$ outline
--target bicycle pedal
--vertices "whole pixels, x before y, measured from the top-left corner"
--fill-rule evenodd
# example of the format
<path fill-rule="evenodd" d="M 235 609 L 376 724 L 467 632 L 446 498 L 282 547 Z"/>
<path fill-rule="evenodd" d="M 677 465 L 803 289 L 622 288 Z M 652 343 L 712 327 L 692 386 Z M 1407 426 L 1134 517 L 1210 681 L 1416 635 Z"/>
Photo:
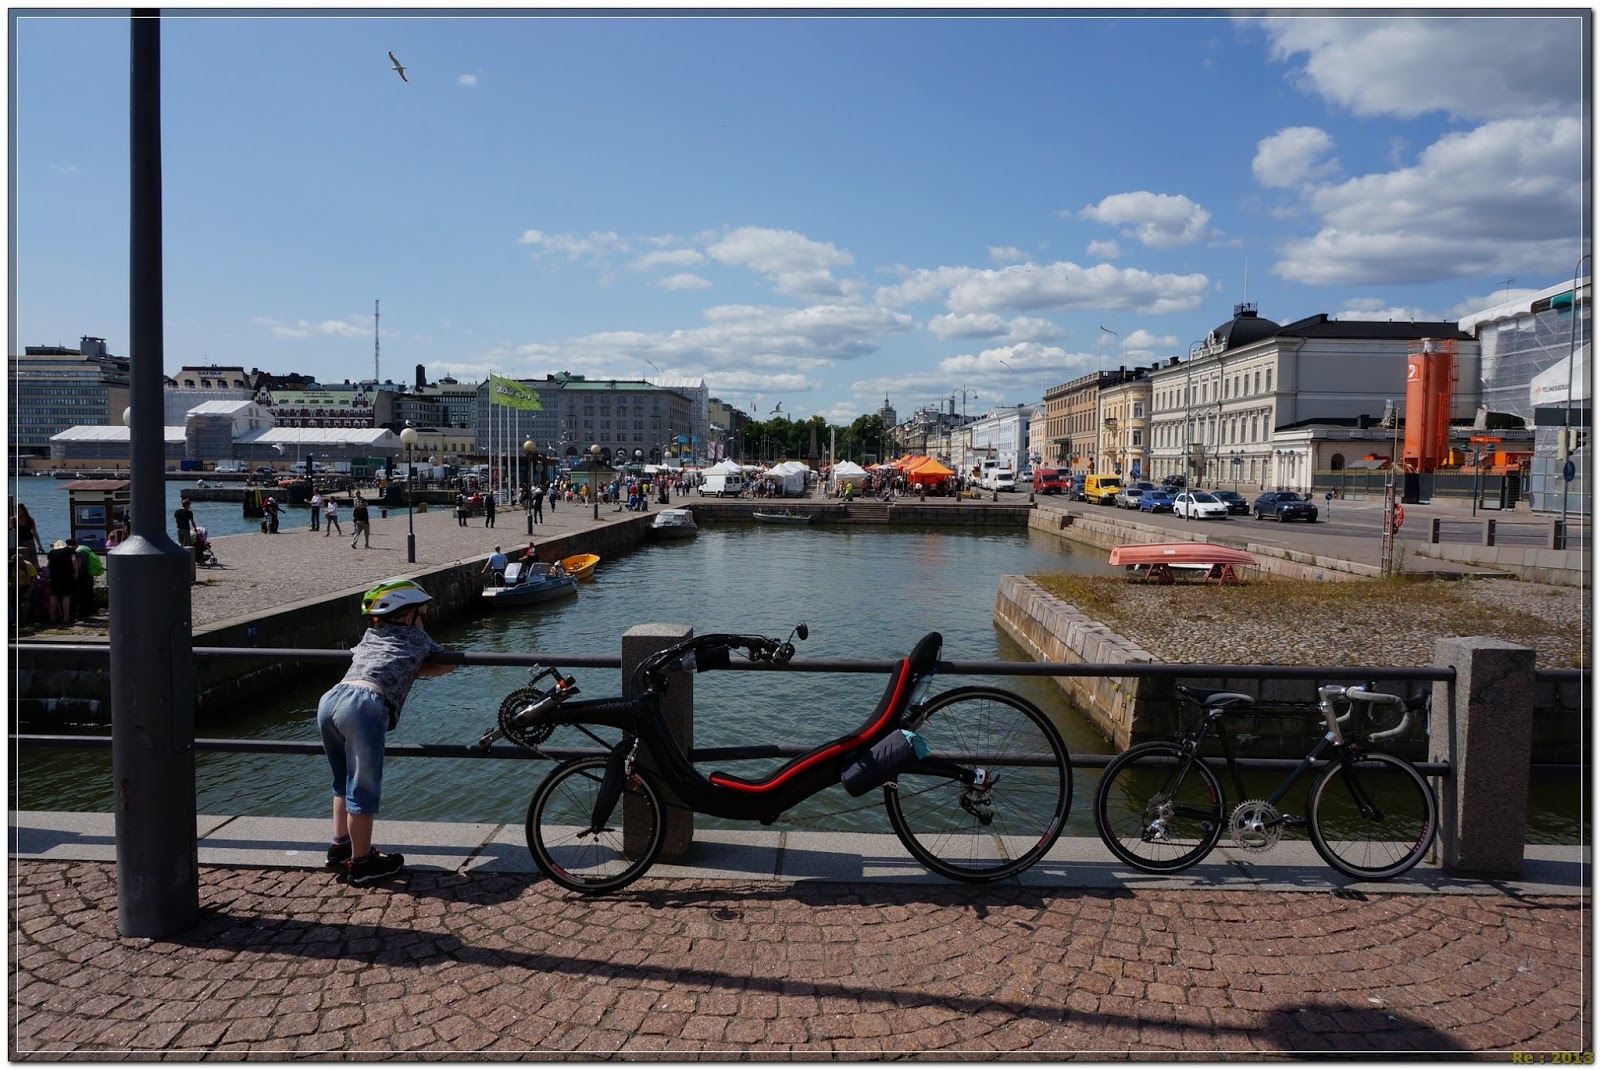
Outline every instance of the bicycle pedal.
<path fill-rule="evenodd" d="M 1281 824 L 1290 828 L 1306 828 L 1308 823 L 1305 817 L 1301 816 L 1285 814 L 1281 816 Z"/>

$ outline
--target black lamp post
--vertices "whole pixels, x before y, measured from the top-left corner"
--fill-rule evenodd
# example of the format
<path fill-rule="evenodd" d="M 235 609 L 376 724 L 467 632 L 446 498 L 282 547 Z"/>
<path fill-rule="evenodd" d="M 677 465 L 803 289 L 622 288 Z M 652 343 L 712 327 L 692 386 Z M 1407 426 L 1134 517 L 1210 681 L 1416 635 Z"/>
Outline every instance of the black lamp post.
<path fill-rule="evenodd" d="M 599 512 L 599 490 L 598 483 L 599 479 L 601 447 L 597 444 L 592 444 L 589 450 L 590 454 L 590 495 L 593 508 L 593 518 L 596 522 L 600 519 Z"/>
<path fill-rule="evenodd" d="M 399 436 L 407 451 L 407 462 L 408 466 L 407 483 L 408 534 L 407 545 L 408 563 L 416 563 L 413 512 L 413 487 L 415 478 L 414 463 L 414 449 L 417 439 L 417 432 L 408 423 Z"/>
<path fill-rule="evenodd" d="M 527 464 L 527 472 L 523 486 L 524 504 L 527 529 L 527 534 L 531 536 L 533 532 L 532 489 L 532 478 L 536 448 L 531 438 L 524 441 L 522 448 Z"/>

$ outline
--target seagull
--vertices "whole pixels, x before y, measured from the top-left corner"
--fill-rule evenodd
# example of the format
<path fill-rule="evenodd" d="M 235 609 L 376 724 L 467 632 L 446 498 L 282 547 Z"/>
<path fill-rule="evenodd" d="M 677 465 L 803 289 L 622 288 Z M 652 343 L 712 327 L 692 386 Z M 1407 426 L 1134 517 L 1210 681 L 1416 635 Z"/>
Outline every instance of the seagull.
<path fill-rule="evenodd" d="M 776 403 L 773 409 L 769 413 L 769 415 L 776 413 L 781 413 L 781 401 Z"/>
<path fill-rule="evenodd" d="M 393 65 L 393 69 L 399 74 L 403 81 L 409 81 L 405 73 L 405 69 L 392 51 L 388 51 L 388 57 Z"/>

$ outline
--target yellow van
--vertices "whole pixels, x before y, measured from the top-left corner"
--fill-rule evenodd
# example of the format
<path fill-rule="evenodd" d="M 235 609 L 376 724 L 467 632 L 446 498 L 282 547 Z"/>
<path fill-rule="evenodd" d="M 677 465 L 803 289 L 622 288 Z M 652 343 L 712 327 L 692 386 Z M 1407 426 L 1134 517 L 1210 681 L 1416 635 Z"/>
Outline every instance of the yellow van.
<path fill-rule="evenodd" d="M 1090 474 L 1085 477 L 1083 494 L 1087 502 L 1103 505 L 1113 504 L 1115 496 L 1122 486 L 1119 476 L 1113 475 Z"/>

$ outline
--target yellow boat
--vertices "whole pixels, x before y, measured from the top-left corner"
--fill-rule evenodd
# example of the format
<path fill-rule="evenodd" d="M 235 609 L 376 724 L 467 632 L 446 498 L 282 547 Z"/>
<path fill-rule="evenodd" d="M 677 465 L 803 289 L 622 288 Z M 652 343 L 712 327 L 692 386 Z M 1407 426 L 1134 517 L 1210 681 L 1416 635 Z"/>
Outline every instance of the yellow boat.
<path fill-rule="evenodd" d="M 578 554 L 561 559 L 560 563 L 569 575 L 579 580 L 589 579 L 600 560 L 599 555 L 591 554 Z"/>

